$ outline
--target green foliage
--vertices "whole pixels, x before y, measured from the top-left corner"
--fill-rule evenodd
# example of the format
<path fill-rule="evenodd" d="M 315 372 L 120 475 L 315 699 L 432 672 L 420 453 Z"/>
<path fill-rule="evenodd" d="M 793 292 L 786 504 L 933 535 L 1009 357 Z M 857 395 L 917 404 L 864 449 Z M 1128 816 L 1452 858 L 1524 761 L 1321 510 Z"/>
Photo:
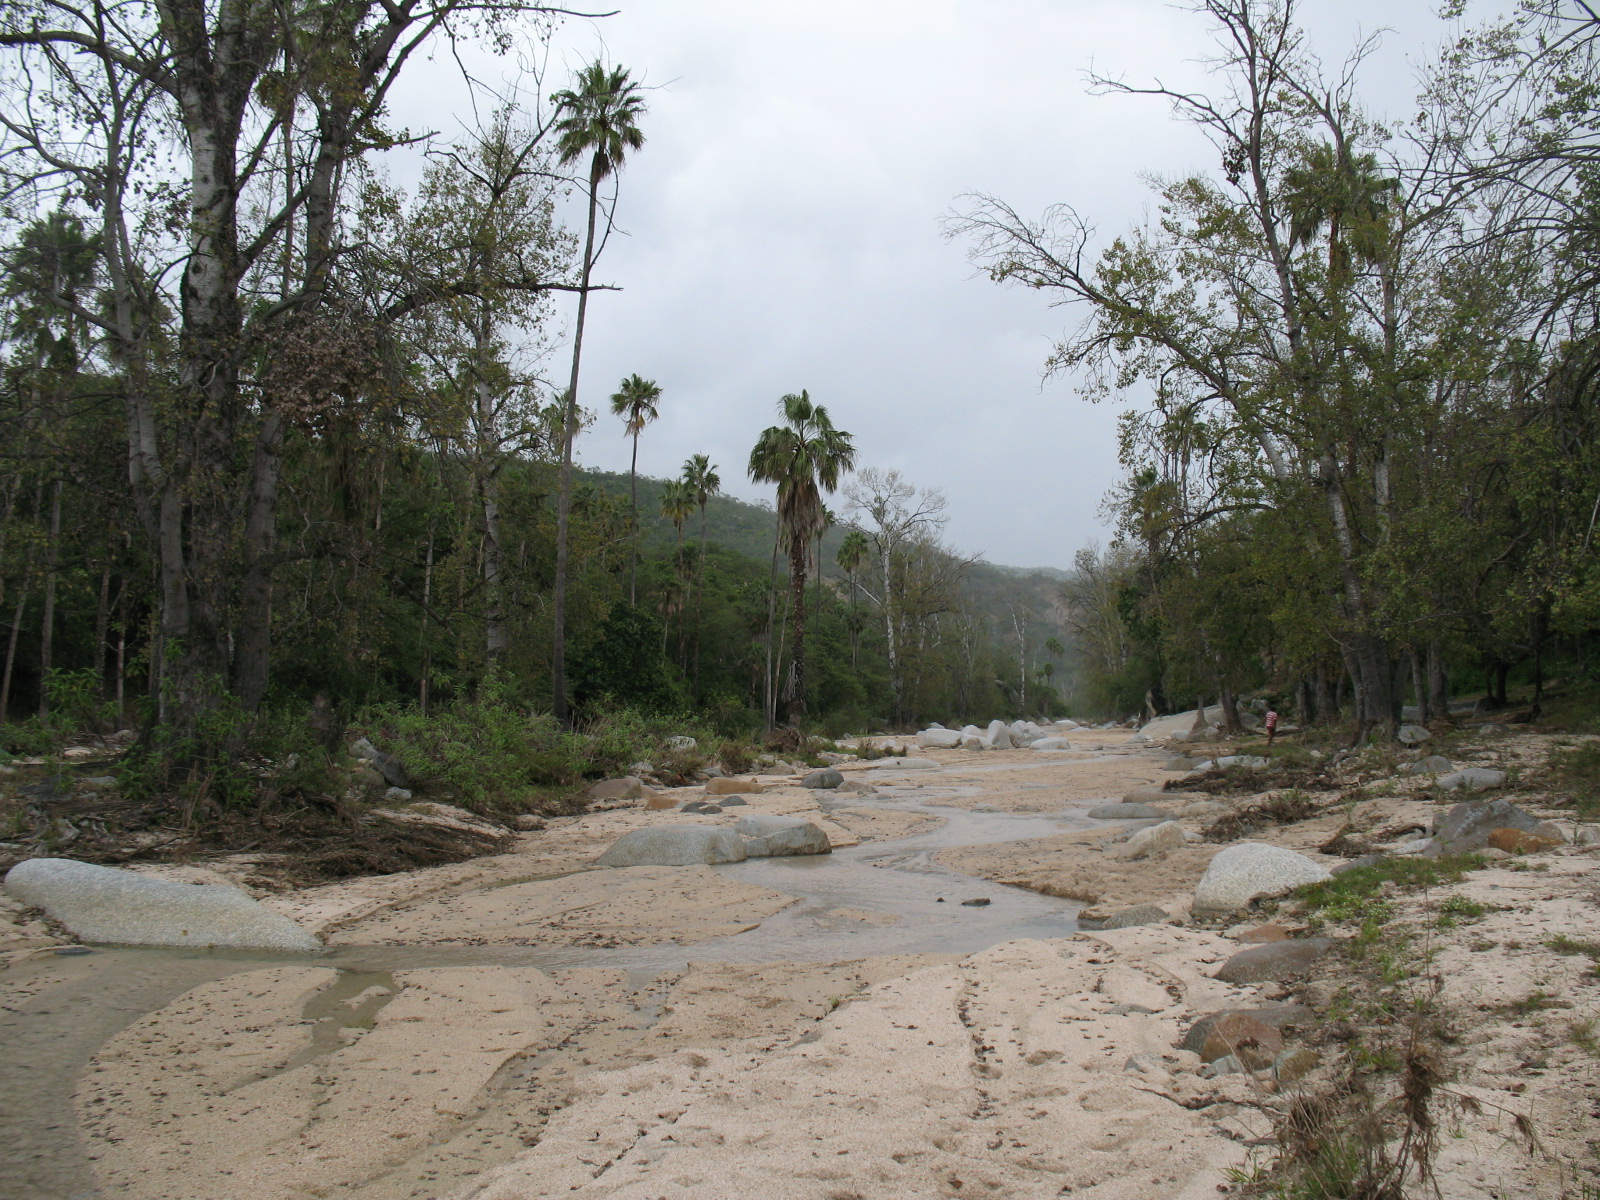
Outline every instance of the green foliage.
<path fill-rule="evenodd" d="M 1412 857 L 1392 857 L 1375 864 L 1344 871 L 1325 881 L 1301 886 L 1293 893 L 1314 924 L 1345 923 L 1355 920 L 1374 921 L 1381 926 L 1392 914 L 1392 907 L 1381 898 L 1388 890 L 1413 891 L 1435 887 L 1459 881 L 1466 871 L 1480 867 L 1483 860 L 1471 855 L 1431 859 Z"/>
<path fill-rule="evenodd" d="M 682 705 L 681 688 L 675 684 L 662 651 L 663 631 L 661 622 L 643 609 L 620 603 L 614 606 L 595 634 L 594 640 L 573 659 L 571 670 L 575 698 L 580 709 L 611 707 L 633 708 L 649 712 L 662 712 Z"/>

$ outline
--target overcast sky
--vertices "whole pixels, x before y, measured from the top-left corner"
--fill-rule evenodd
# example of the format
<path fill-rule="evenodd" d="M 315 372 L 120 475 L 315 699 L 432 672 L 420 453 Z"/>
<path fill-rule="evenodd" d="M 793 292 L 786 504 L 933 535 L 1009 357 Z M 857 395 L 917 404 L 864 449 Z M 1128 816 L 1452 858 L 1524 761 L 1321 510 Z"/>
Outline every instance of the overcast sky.
<path fill-rule="evenodd" d="M 627 0 L 604 22 L 569 21 L 556 36 L 552 82 L 599 54 L 648 83 L 647 143 L 623 170 L 618 221 L 627 236 L 613 239 L 595 277 L 623 288 L 591 300 L 579 400 L 600 415 L 577 447 L 582 464 L 626 472 L 630 445 L 604 401 L 634 371 L 662 385 L 661 417 L 640 439 L 640 472 L 674 476 L 690 453 L 710 453 L 729 493 L 752 500 L 771 494 L 745 477 L 748 451 L 784 393 L 805 388 L 857 442 L 860 465 L 897 469 L 918 485 L 943 489 L 950 501 L 949 541 L 998 564 L 1068 567 L 1077 548 L 1110 537 L 1099 516 L 1102 497 L 1117 481 L 1116 406 L 1085 403 L 1070 379 L 1040 380 L 1052 339 L 1077 318 L 1034 295 L 975 278 L 963 246 L 942 239 L 939 219 L 968 191 L 992 192 L 1029 215 L 1058 200 L 1077 206 L 1109 238 L 1142 217 L 1150 194 L 1140 175 L 1212 169 L 1210 149 L 1154 99 L 1089 95 L 1085 70 L 1199 87 L 1210 42 L 1204 18 L 1152 0 Z M 1448 31 L 1426 0 L 1310 0 L 1301 13 L 1324 60 L 1339 60 L 1362 33 L 1392 29 L 1368 73 L 1367 102 L 1390 115 L 1405 115 L 1417 66 Z"/>

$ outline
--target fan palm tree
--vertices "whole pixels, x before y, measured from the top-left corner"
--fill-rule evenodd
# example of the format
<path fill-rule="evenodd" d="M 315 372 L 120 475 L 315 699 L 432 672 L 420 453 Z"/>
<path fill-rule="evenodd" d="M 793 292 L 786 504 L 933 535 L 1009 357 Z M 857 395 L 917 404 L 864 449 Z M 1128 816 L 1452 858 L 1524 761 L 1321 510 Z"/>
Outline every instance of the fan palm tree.
<path fill-rule="evenodd" d="M 661 389 L 654 381 L 642 379 L 636 372 L 622 381 L 617 392 L 610 396 L 612 413 L 624 418 L 626 431 L 633 442 L 630 470 L 631 523 L 630 528 L 632 547 L 630 562 L 630 604 L 637 604 L 636 585 L 638 553 L 637 455 L 639 436 L 645 426 L 659 416 L 656 404 L 661 395 Z"/>
<path fill-rule="evenodd" d="M 698 697 L 701 636 L 701 622 L 708 535 L 707 508 L 709 499 L 720 491 L 720 476 L 706 454 L 695 454 L 684 463 L 683 482 L 690 490 L 699 509 L 701 520 L 701 536 L 695 594 L 693 688 Z"/>
<path fill-rule="evenodd" d="M 794 691 L 789 706 L 790 723 L 796 725 L 805 711 L 805 644 L 806 618 L 804 588 L 810 543 L 825 529 L 823 493 L 836 490 L 841 475 L 854 467 L 855 449 L 849 433 L 835 429 L 824 407 L 812 403 L 807 392 L 783 396 L 779 408 L 787 424 L 770 427 L 761 434 L 749 457 L 748 472 L 753 481 L 776 483 L 780 538 L 789 555 L 794 614 Z"/>
<path fill-rule="evenodd" d="M 850 627 L 853 671 L 859 668 L 859 635 L 861 624 L 858 611 L 859 592 L 856 583 L 856 574 L 870 553 L 870 545 L 864 532 L 853 527 L 845 536 L 836 555 L 837 565 L 845 571 L 850 584 L 851 599 L 850 612 Z"/>
<path fill-rule="evenodd" d="M 588 155 L 588 212 L 569 386 L 565 394 L 562 427 L 562 462 L 557 505 L 557 536 L 553 608 L 552 712 L 558 720 L 566 720 L 568 710 L 565 685 L 565 621 L 573 439 L 578 423 L 578 385 L 582 342 L 594 252 L 594 240 L 600 184 L 621 168 L 627 153 L 643 146 L 644 138 L 636 120 L 646 110 L 637 84 L 630 80 L 626 68 L 606 68 L 597 61 L 578 72 L 575 88 L 561 91 L 552 98 L 561 112 L 556 124 L 559 163 L 569 165 Z"/>
<path fill-rule="evenodd" d="M 1369 264 L 1379 262 L 1387 252 L 1391 211 L 1399 185 L 1397 180 L 1380 175 L 1377 159 L 1371 154 L 1351 155 L 1347 149 L 1321 143 L 1304 150 L 1299 163 L 1284 174 L 1285 203 L 1290 215 L 1290 240 L 1297 245 L 1309 245 L 1321 230 L 1327 229 L 1329 279 L 1337 284 L 1348 279 L 1353 259 Z"/>

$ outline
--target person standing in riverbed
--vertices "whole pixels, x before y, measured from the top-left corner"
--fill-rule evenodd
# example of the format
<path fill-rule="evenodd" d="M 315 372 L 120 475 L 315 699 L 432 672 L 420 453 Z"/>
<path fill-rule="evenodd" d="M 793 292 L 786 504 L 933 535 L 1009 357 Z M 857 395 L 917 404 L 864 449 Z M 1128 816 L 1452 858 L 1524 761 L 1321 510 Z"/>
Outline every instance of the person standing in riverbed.
<path fill-rule="evenodd" d="M 1269 709 L 1265 715 L 1264 725 L 1267 736 L 1267 744 L 1269 751 L 1272 746 L 1275 737 L 1278 715 L 1275 710 Z"/>

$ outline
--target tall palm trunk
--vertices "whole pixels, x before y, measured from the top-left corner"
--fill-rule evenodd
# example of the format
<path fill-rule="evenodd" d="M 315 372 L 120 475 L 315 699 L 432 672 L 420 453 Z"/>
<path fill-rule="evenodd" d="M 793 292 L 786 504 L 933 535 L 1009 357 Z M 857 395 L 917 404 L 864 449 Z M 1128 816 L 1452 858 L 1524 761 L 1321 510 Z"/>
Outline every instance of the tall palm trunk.
<path fill-rule="evenodd" d="M 788 708 L 788 718 L 790 726 L 797 727 L 806 710 L 806 670 L 805 665 L 806 611 L 805 605 L 806 557 L 807 547 L 796 537 L 791 543 L 790 556 L 794 635 L 793 666 L 794 690 Z"/>
<path fill-rule="evenodd" d="M 781 517 L 776 531 L 769 575 L 769 590 L 765 645 L 765 693 L 763 703 L 763 712 L 766 728 L 770 732 L 775 724 L 776 706 L 776 681 L 774 673 L 774 643 L 773 639 L 775 619 L 776 576 L 781 528 Z"/>
<path fill-rule="evenodd" d="M 630 466 L 631 527 L 630 534 L 630 606 L 637 606 L 637 593 L 638 539 L 639 533 L 637 491 L 637 455 L 640 430 L 636 428 L 633 433 L 633 442 Z"/>
<path fill-rule="evenodd" d="M 553 608 L 552 713 L 558 721 L 565 722 L 568 717 L 565 672 L 565 627 L 569 548 L 568 541 L 571 500 L 572 456 L 578 409 L 577 401 L 582 342 L 591 272 L 601 166 L 601 158 L 596 154 L 591 164 L 587 225 L 578 308 L 575 326 L 572 364 L 563 415 L 562 460 L 557 505 L 557 537 Z"/>

